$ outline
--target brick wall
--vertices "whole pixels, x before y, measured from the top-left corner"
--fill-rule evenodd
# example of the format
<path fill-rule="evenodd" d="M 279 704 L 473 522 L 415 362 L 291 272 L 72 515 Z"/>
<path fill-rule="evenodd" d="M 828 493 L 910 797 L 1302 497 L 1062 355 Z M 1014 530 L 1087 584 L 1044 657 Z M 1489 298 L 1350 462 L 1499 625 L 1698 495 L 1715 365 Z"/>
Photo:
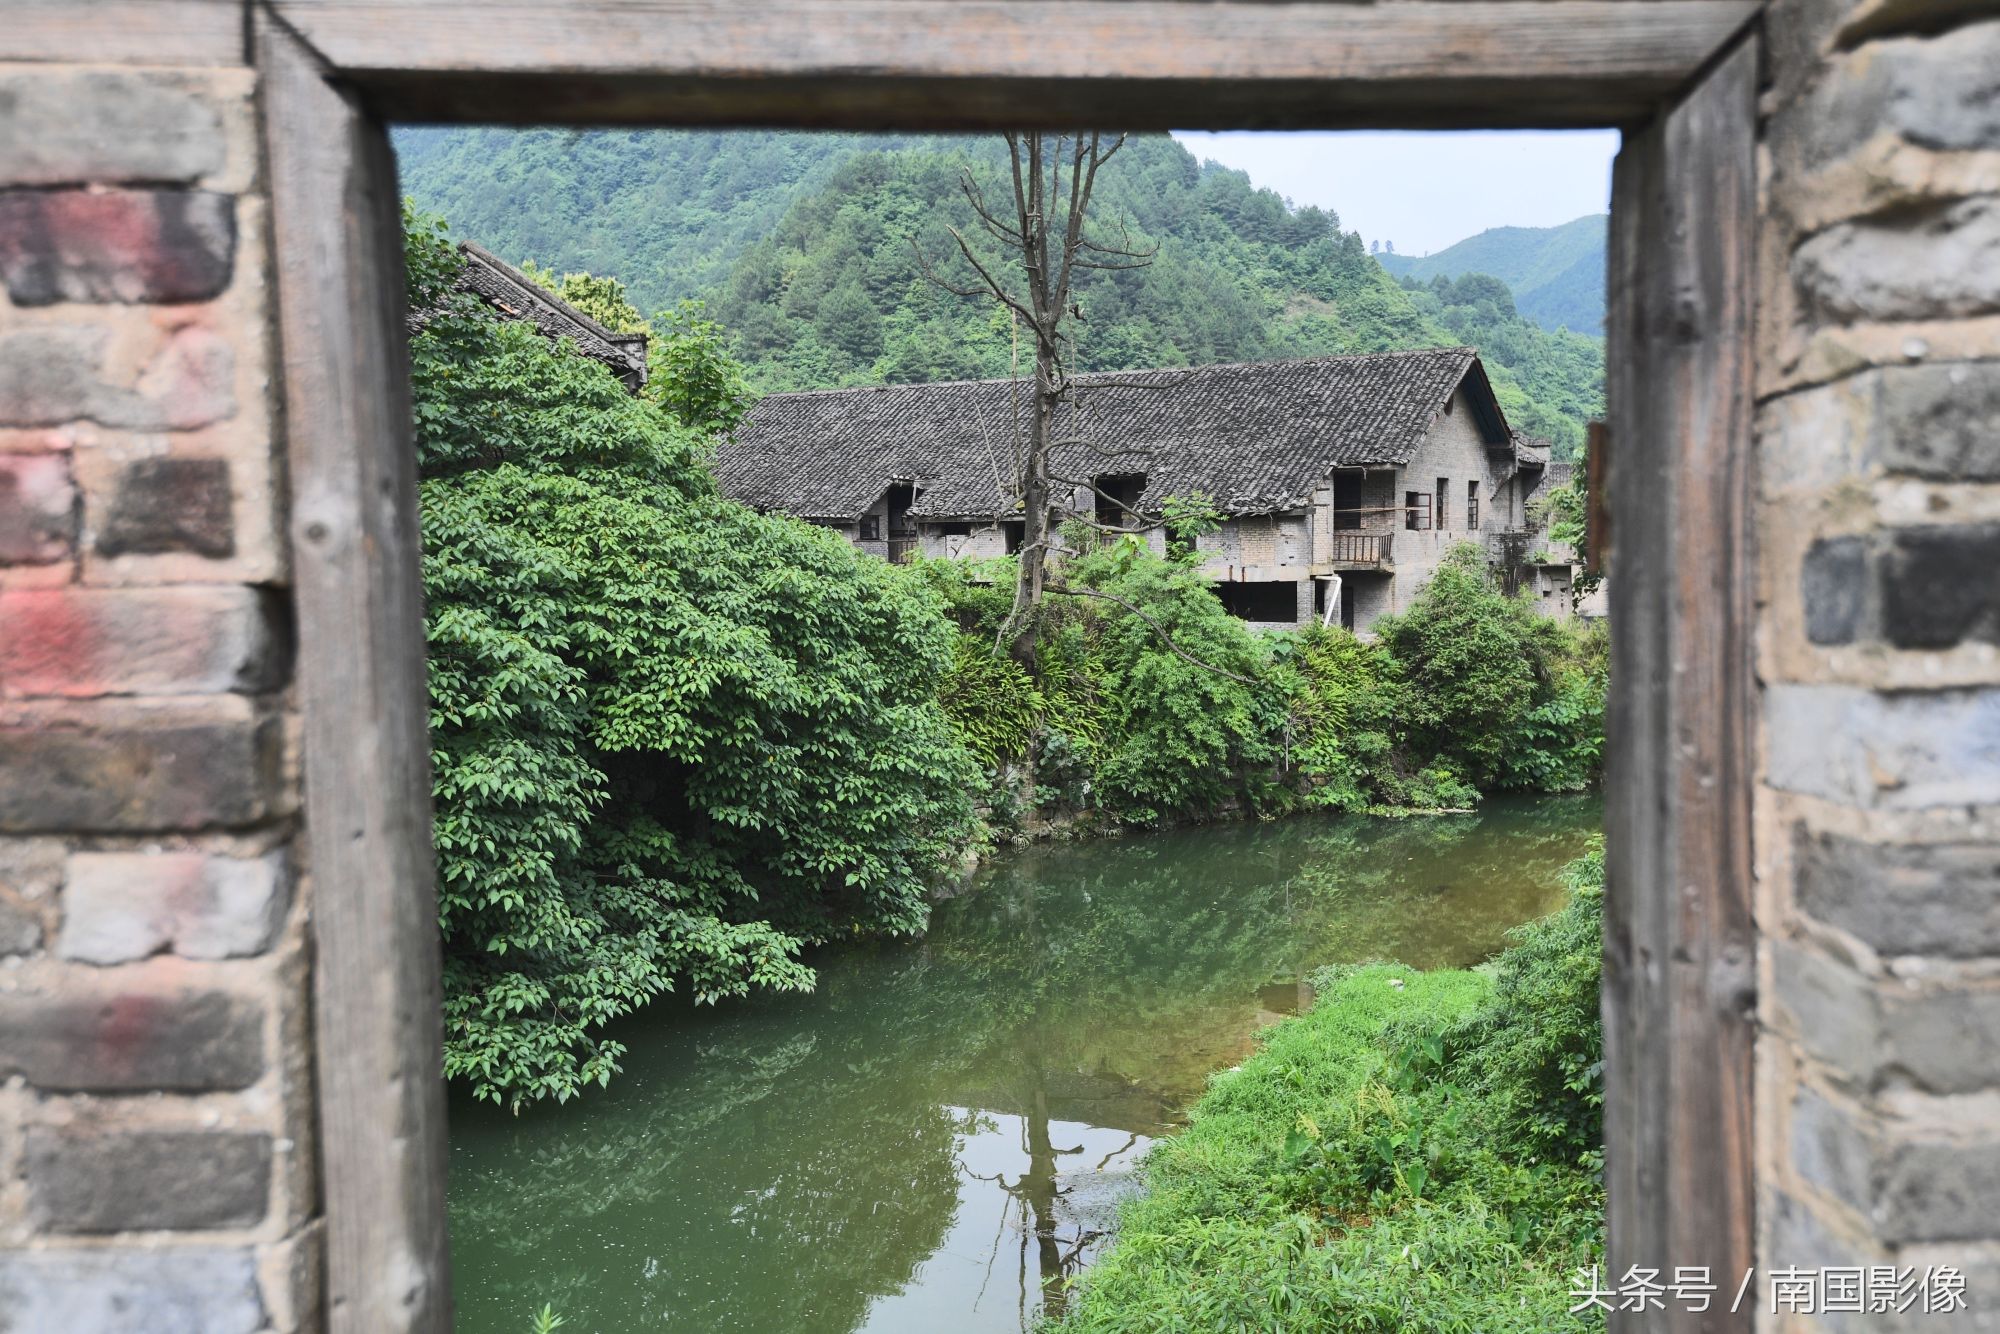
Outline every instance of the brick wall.
<path fill-rule="evenodd" d="M 1770 15 L 1770 85 L 1764 94 L 1758 436 L 1763 771 L 1755 829 L 1764 998 L 1758 1061 L 1761 1256 L 1763 1264 L 1957 1265 L 1968 1275 L 1971 1310 L 1955 1315 L 1847 1316 L 1865 1329 L 2000 1329 L 2000 17 L 1989 5 L 1901 4 L 1891 0 L 1782 0 Z M 1768 1329 L 1819 1327 L 1806 1317 L 1765 1315 Z"/>
<path fill-rule="evenodd" d="M 245 67 L 0 64 L 0 584 L 0 1326 L 19 1330 L 215 1334 L 314 1327 L 317 1258 L 302 869 L 294 852 L 298 798 L 287 706 L 291 636 L 271 372 L 267 244 L 253 73 Z M 109 34 L 96 48 L 116 60 L 119 42 Z"/>

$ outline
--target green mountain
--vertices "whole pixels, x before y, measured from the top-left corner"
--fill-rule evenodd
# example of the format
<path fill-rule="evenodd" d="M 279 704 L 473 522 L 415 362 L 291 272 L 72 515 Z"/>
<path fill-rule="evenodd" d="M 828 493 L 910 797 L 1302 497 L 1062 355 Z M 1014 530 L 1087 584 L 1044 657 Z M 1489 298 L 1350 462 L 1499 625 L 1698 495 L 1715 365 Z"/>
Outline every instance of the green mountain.
<path fill-rule="evenodd" d="M 735 336 L 755 387 L 767 391 L 1009 375 L 1017 363 L 1012 325 L 991 302 L 953 295 L 925 278 L 919 252 L 947 277 L 970 278 L 948 228 L 983 240 L 959 183 L 966 170 L 1005 199 L 1005 148 L 993 137 L 827 135 L 767 132 L 398 131 L 403 188 L 423 207 L 445 213 L 455 230 L 514 260 L 617 277 L 645 310 L 697 295 Z M 1135 137 L 1101 175 L 1093 212 L 1097 234 L 1154 254 L 1147 267 L 1082 275 L 1072 361 L 1090 371 L 1463 344 L 1479 346 L 1513 424 L 1554 440 L 1564 458 L 1580 449 L 1584 421 L 1602 412 L 1602 341 L 1542 328 L 1518 312 L 1506 285 L 1491 279 L 1398 283 L 1327 210 L 1293 208 L 1241 172 L 1201 162 L 1166 135 Z"/>
<path fill-rule="evenodd" d="M 403 190 L 427 209 L 445 214 L 456 232 L 514 260 L 532 258 L 560 269 L 612 274 L 624 282 L 643 311 L 711 292 L 746 245 L 770 232 L 799 197 L 817 187 L 854 154 L 919 143 L 921 137 L 753 131 L 595 131 L 412 127 L 392 132 Z"/>
<path fill-rule="evenodd" d="M 1604 321 L 1608 214 L 1592 214 L 1549 228 L 1505 227 L 1490 229 L 1429 256 L 1377 255 L 1383 267 L 1394 276 L 1425 280 L 1476 273 L 1491 274 L 1509 285 L 1520 312 L 1547 329 L 1563 328 L 1601 336 Z"/>

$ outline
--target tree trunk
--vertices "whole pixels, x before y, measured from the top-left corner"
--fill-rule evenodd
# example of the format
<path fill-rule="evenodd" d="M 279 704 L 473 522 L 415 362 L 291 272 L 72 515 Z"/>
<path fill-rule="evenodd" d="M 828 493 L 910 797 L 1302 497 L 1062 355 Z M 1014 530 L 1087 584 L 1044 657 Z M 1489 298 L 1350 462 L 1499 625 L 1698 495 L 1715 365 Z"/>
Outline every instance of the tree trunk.
<path fill-rule="evenodd" d="M 1038 612 L 1042 601 L 1050 541 L 1051 490 L 1049 457 L 1058 398 L 1054 347 L 1038 334 L 1036 342 L 1036 374 L 1021 492 L 1024 524 L 1014 602 L 1001 637 L 1011 657 L 1024 666 L 1030 665 L 1036 643 Z"/>

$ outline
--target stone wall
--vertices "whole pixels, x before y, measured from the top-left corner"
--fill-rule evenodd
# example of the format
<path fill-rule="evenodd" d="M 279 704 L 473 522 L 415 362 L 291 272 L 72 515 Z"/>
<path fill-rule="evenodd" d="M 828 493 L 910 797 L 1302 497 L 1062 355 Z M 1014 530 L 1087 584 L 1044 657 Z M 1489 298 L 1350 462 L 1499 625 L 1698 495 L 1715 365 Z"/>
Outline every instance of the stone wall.
<path fill-rule="evenodd" d="M 241 63 L 240 12 L 229 5 L 237 38 L 215 28 L 210 66 L 0 64 L 0 592 L 0 1328 L 41 1331 L 225 1334 L 316 1327 L 317 1241 L 303 868 L 294 852 L 299 797 L 287 696 L 292 642 L 272 375 L 267 243 L 254 77 Z M 107 32 L 91 44 L 95 60 L 157 58 Z M 181 28 L 185 50 L 212 30 Z"/>
<path fill-rule="evenodd" d="M 1760 1261 L 1768 1265 L 1951 1265 L 1967 1275 L 1971 1309 L 1951 1315 L 1763 1316 L 1767 1328 L 2000 1329 L 2000 15 L 1991 4 L 1916 4 L 1890 0 L 1782 0 L 1772 8 L 1764 121 L 1757 452 L 1763 767 L 1755 830 L 1763 997 L 1758 1062 Z"/>

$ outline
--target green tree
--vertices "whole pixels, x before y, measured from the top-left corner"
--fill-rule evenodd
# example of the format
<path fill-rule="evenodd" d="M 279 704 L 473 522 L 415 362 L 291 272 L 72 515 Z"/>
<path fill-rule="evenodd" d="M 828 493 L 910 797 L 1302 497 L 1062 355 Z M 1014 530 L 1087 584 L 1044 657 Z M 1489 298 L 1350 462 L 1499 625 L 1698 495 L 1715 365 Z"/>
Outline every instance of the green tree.
<path fill-rule="evenodd" d="M 819 528 L 754 513 L 719 496 L 706 470 L 704 429 L 627 393 L 607 369 L 452 292 L 456 256 L 437 219 L 410 218 L 407 247 L 413 307 L 430 313 L 412 348 L 430 667 L 440 913 L 446 948 L 446 1071 L 497 1102 L 567 1097 L 614 1074 L 622 1047 L 600 1035 L 607 1022 L 672 989 L 709 1002 L 759 988 L 806 989 L 814 977 L 798 956 L 808 942 L 859 932 L 913 933 L 925 923 L 924 881 L 969 832 L 968 758 L 936 697 L 952 655 L 953 630 L 929 587 Z"/>

